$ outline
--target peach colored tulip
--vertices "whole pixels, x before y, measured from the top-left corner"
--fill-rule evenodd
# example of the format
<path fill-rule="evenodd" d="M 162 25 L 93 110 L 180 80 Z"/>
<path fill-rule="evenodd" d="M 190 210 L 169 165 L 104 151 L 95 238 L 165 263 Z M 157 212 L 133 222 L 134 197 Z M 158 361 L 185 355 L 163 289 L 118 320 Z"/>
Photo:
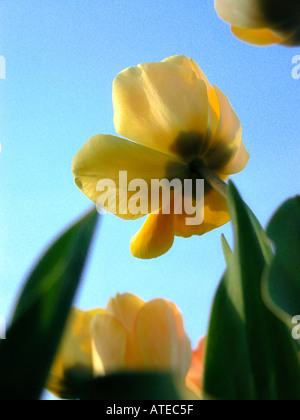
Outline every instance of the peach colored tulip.
<path fill-rule="evenodd" d="M 63 397 L 68 394 L 64 384 L 65 374 L 70 369 L 83 369 L 95 377 L 115 372 L 130 371 L 162 371 L 173 372 L 183 383 L 190 368 L 192 359 L 191 343 L 185 332 L 182 316 L 175 304 L 163 299 L 156 299 L 147 303 L 133 294 L 118 295 L 109 301 L 107 308 L 86 312 L 74 310 L 72 314 L 59 351 L 51 372 L 47 387 L 50 391 L 59 396 Z"/>

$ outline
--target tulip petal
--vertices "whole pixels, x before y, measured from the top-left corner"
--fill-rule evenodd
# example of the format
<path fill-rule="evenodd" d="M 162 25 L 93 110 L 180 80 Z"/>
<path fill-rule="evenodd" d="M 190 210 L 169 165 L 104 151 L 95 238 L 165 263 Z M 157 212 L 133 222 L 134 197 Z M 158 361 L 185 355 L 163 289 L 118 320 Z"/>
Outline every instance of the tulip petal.
<path fill-rule="evenodd" d="M 186 149 L 192 149 L 184 151 L 184 155 L 192 154 L 195 149 L 200 150 L 206 139 L 208 123 L 208 102 L 207 89 L 205 83 L 197 78 L 195 73 L 181 66 L 165 62 L 158 63 L 147 63 L 125 70 L 118 75 L 114 82 L 113 93 L 113 99 L 115 114 L 115 123 L 116 131 L 121 135 L 132 140 L 167 154 L 182 157 L 176 141 L 181 141 L 182 137 L 187 138 L 190 132 L 193 138 L 191 144 L 187 141 Z"/>
<path fill-rule="evenodd" d="M 262 28 L 266 27 L 266 20 L 264 16 L 263 10 L 260 4 L 261 0 L 215 0 L 215 7 L 218 14 L 219 14 L 220 18 L 233 25 L 242 28 Z"/>
<path fill-rule="evenodd" d="M 227 97 L 223 94 L 221 90 L 216 87 L 215 88 L 221 110 L 221 115 L 218 128 L 209 146 L 204 158 L 207 165 L 211 169 L 226 174 L 231 174 L 239 172 L 244 169 L 248 162 L 249 156 L 244 146 L 242 146 L 242 129 L 240 121 L 230 103 Z"/>
<path fill-rule="evenodd" d="M 126 331 L 120 322 L 115 318 L 107 313 L 103 313 L 94 317 L 91 324 L 91 331 L 95 354 L 93 359 L 97 362 L 94 364 L 95 374 L 108 373 L 125 369 L 126 339 Z"/>
<path fill-rule="evenodd" d="M 289 46 L 296 45 L 300 42 L 297 33 L 297 29 L 299 26 L 300 6 L 298 0 L 242 0 L 215 0 L 215 6 L 217 11 L 221 18 L 231 24 L 234 35 L 242 41 L 259 46 L 265 46 L 279 43 Z"/>
<path fill-rule="evenodd" d="M 146 304 L 144 301 L 138 297 L 132 294 L 119 294 L 114 298 L 110 299 L 106 308 L 107 313 L 113 316 L 122 324 L 126 331 L 127 335 L 127 341 L 125 359 L 125 363 L 127 368 L 135 369 L 139 369 L 143 367 L 143 362 L 139 351 L 136 334 L 135 333 L 135 325 L 137 316 L 142 307 Z"/>
<path fill-rule="evenodd" d="M 249 160 L 250 156 L 243 142 L 242 142 L 240 147 L 238 151 L 235 156 L 234 156 L 226 166 L 221 169 L 222 173 L 222 175 L 226 176 L 236 174 L 240 172 L 246 167 Z"/>
<path fill-rule="evenodd" d="M 192 59 L 188 58 L 182 55 L 180 56 L 169 57 L 163 61 L 179 65 L 191 70 L 196 74 L 197 78 L 203 80 L 206 84 L 209 102 L 210 108 L 209 106 L 208 123 L 208 131 L 211 138 L 214 134 L 218 125 L 220 117 L 220 107 L 218 99 L 215 90 L 209 82 L 206 76 L 198 64 Z"/>
<path fill-rule="evenodd" d="M 131 252 L 134 257 L 144 259 L 149 259 L 156 258 L 166 253 L 172 246 L 174 242 L 174 214 L 160 214 L 150 214 L 139 232 L 132 238 L 130 246 Z"/>
<path fill-rule="evenodd" d="M 139 313 L 136 324 L 136 330 L 141 354 L 146 367 L 153 370 L 169 370 L 174 371 L 184 379 L 190 367 L 192 355 L 190 342 L 184 331 L 182 318 L 176 306 L 162 299 L 157 299 L 146 304 Z"/>
<path fill-rule="evenodd" d="M 116 298 L 111 298 L 109 301 L 106 309 L 107 313 L 113 316 L 121 323 L 127 331 L 132 331 L 136 322 L 136 318 L 138 313 L 145 304 L 145 302 L 140 298 L 132 294 L 117 294 Z"/>
<path fill-rule="evenodd" d="M 283 41 L 283 39 L 276 35 L 270 30 L 266 28 L 258 29 L 245 29 L 233 26 L 232 29 L 233 34 L 242 41 L 259 46 L 266 46 L 279 43 Z"/>
<path fill-rule="evenodd" d="M 174 215 L 175 219 L 174 224 L 175 235 L 178 236 L 187 238 L 196 235 L 200 236 L 217 228 L 222 226 L 230 221 L 230 217 L 228 212 L 227 201 L 225 198 L 216 191 L 210 187 L 206 185 L 205 187 L 204 208 L 204 220 L 201 225 L 191 226 L 186 224 L 186 218 L 191 216 L 184 213 L 181 215 Z"/>
<path fill-rule="evenodd" d="M 76 184 L 87 197 L 109 212 L 115 214 L 124 219 L 137 219 L 151 213 L 151 202 L 149 194 L 151 191 L 151 179 L 176 178 L 186 171 L 186 165 L 171 157 L 169 157 L 157 151 L 121 138 L 107 135 L 96 135 L 89 140 L 75 156 L 73 162 L 73 170 Z M 139 194 L 146 204 L 141 208 L 141 213 L 135 214 L 130 209 L 130 199 L 137 193 L 138 189 L 134 191 L 128 191 L 129 183 L 135 180 L 142 180 L 146 188 L 140 189 Z M 109 180 L 114 183 L 115 189 L 110 187 L 109 192 L 103 191 L 97 191 L 98 182 L 102 180 Z M 120 183 L 119 178 L 120 171 L 127 172 L 127 179 Z"/>
<path fill-rule="evenodd" d="M 282 42 L 282 45 L 289 46 L 289 47 L 294 46 L 300 46 L 300 26 L 298 26 L 298 28 L 290 33 L 289 34 L 287 38 Z"/>
<path fill-rule="evenodd" d="M 203 387 L 204 365 L 204 358 L 205 352 L 206 338 L 200 339 L 200 341 L 196 350 L 193 351 L 193 355 L 191 367 L 188 373 L 186 380 L 186 384 L 189 389 L 200 398 Z"/>
<path fill-rule="evenodd" d="M 177 366 L 182 374 L 182 377 L 186 378 L 186 375 L 190 368 L 192 360 L 191 342 L 186 333 L 185 330 L 183 318 L 181 313 L 177 306 L 172 302 L 168 302 L 172 310 L 175 317 L 177 333 L 178 343 L 178 351 L 179 359 L 177 363 Z"/>
<path fill-rule="evenodd" d="M 92 349 L 92 345 L 90 333 L 90 323 L 94 315 L 104 312 L 101 309 L 88 312 L 84 312 L 73 308 L 58 353 L 51 370 L 47 385 L 47 389 L 55 395 L 64 398 L 65 387 L 64 383 L 66 374 L 69 369 L 81 369 L 87 372 L 93 373 Z"/>
<path fill-rule="evenodd" d="M 286 32 L 290 32 L 298 27 L 300 22 L 300 4 L 298 0 L 260 0 L 260 6 L 269 23 L 268 26 L 280 31 Z"/>

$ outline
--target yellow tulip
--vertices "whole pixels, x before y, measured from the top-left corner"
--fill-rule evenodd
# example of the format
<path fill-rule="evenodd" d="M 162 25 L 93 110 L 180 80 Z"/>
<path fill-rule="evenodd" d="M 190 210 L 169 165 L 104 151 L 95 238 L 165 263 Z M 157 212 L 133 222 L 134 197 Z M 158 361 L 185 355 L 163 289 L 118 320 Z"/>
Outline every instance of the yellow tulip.
<path fill-rule="evenodd" d="M 191 366 L 192 356 L 191 343 L 185 332 L 182 317 L 176 305 L 164 299 L 157 299 L 147 303 L 133 294 L 123 294 L 111 299 L 106 308 L 88 312 L 74 310 L 71 316 L 59 351 L 51 372 L 47 386 L 48 390 L 58 396 L 68 398 L 68 391 L 65 381 L 66 373 L 72 369 L 80 369 L 95 377 L 115 372 L 130 371 L 167 371 L 175 373 L 183 383 Z"/>
<path fill-rule="evenodd" d="M 146 63 L 123 71 L 116 78 L 113 85 L 114 120 L 117 133 L 127 139 L 106 135 L 98 135 L 91 138 L 73 158 L 73 171 L 76 184 L 86 196 L 96 203 L 101 204 L 107 203 L 107 194 L 97 191 L 97 185 L 100 179 L 109 179 L 114 181 L 120 206 L 119 211 L 108 204 L 106 210 L 124 219 L 138 219 L 144 214 L 132 214 L 128 208 L 128 202 L 134 193 L 123 192 L 128 187 L 119 182 L 119 174 L 121 170 L 127 173 L 128 183 L 136 179 L 143 179 L 151 190 L 151 180 L 182 180 L 204 178 L 195 168 L 195 164 L 201 164 L 202 168 L 224 180 L 230 175 L 242 171 L 248 163 L 249 155 L 243 143 L 241 124 L 228 99 L 217 87 L 212 87 L 196 62 L 184 56 L 169 57 L 162 62 Z M 226 198 L 205 182 L 204 219 L 203 223 L 195 226 L 186 225 L 186 213 L 178 214 L 173 211 L 165 215 L 160 205 L 153 211 L 149 209 L 149 215 L 144 225 L 131 241 L 131 252 L 135 257 L 147 259 L 158 257 L 168 251 L 173 244 L 175 236 L 188 237 L 195 235 L 201 235 L 223 225 L 229 221 Z M 127 208 L 127 214 L 120 211 L 121 206 Z"/>
<path fill-rule="evenodd" d="M 257 45 L 262 46 L 270 45 L 279 43 L 288 46 L 295 46 L 300 45 L 300 4 L 299 0 L 215 0 L 215 7 L 220 17 L 227 22 L 231 24 L 234 35 L 246 42 Z"/>

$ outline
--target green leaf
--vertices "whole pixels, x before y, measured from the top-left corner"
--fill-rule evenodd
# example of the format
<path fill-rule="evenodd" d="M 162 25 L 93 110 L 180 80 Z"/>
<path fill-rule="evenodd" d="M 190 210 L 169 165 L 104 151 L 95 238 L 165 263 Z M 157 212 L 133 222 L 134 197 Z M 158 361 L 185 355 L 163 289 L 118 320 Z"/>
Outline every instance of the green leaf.
<path fill-rule="evenodd" d="M 108 375 L 93 380 L 85 379 L 85 375 L 75 370 L 67 372 L 68 385 L 67 386 L 71 395 L 76 395 L 78 400 L 112 400 L 116 401 L 133 400 L 178 400 L 183 399 L 180 393 L 180 386 L 178 381 L 172 374 L 166 373 L 140 372 L 127 372 Z"/>
<path fill-rule="evenodd" d="M 30 275 L 19 300 L 11 326 L 8 331 L 6 341 L 0 341 L 0 391 L 1 399 L 8 400 L 34 400 L 39 398 L 44 386 L 65 326 L 73 299 L 78 287 L 98 218 L 97 212 L 93 210 L 58 239 L 41 260 Z"/>
<path fill-rule="evenodd" d="M 292 330 L 295 326 L 292 321 L 293 318 L 300 315 L 300 197 L 296 197 L 288 201 L 280 208 L 271 221 L 267 230 L 268 235 L 275 245 L 276 251 L 275 257 L 265 273 L 263 293 L 266 301 L 271 310 L 286 323 Z"/>
<path fill-rule="evenodd" d="M 229 207 L 235 234 L 235 248 L 232 256 L 228 259 L 228 268 L 215 297 L 207 342 L 204 386 L 205 394 L 211 398 L 230 400 L 298 400 L 300 396 L 300 371 L 295 346 L 290 333 L 286 326 L 268 310 L 262 299 L 261 289 L 262 277 L 270 251 L 267 239 L 255 217 L 241 198 L 234 185 L 230 182 L 229 189 Z"/>
<path fill-rule="evenodd" d="M 221 238 L 222 242 L 222 246 L 224 255 L 225 256 L 226 264 L 229 265 L 233 254 L 229 244 L 228 243 L 224 235 L 223 234 Z"/>
<path fill-rule="evenodd" d="M 272 244 L 264 229 L 262 227 L 260 223 L 250 208 L 244 203 L 245 207 L 247 208 L 248 214 L 250 219 L 257 238 L 266 263 L 270 264 L 273 258 Z"/>

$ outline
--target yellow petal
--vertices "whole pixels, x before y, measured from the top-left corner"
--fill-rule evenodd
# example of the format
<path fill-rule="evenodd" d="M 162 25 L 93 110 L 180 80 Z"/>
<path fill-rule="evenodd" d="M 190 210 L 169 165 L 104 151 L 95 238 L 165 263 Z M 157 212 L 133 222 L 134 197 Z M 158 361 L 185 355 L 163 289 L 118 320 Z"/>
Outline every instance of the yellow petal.
<path fill-rule="evenodd" d="M 139 232 L 131 239 L 131 252 L 134 257 L 144 259 L 156 258 L 164 254 L 172 247 L 174 240 L 174 215 L 163 214 L 150 214 Z"/>
<path fill-rule="evenodd" d="M 168 302 L 173 312 L 175 318 L 177 334 L 178 352 L 178 360 L 177 365 L 180 371 L 183 379 L 185 378 L 188 371 L 189 371 L 192 361 L 191 342 L 186 333 L 185 330 L 183 318 L 181 313 L 177 306 L 173 302 Z"/>
<path fill-rule="evenodd" d="M 91 331 L 95 353 L 94 358 L 95 362 L 94 366 L 95 374 L 109 373 L 126 369 L 125 368 L 126 340 L 126 331 L 120 322 L 112 316 L 106 313 L 103 313 L 94 317 L 91 324 Z"/>
<path fill-rule="evenodd" d="M 215 0 L 215 7 L 218 14 L 219 14 L 220 18 L 233 25 L 242 28 L 262 28 L 266 26 L 266 20 L 264 16 L 263 10 L 261 6 L 261 0 Z"/>
<path fill-rule="evenodd" d="M 114 81 L 113 94 L 113 99 L 115 114 L 115 123 L 116 131 L 121 135 L 142 144 L 167 154 L 181 156 L 177 143 L 179 136 L 179 141 L 190 133 L 194 134 L 193 139 L 198 135 L 197 144 L 193 141 L 191 146 L 192 152 L 196 148 L 200 149 L 206 137 L 208 124 L 208 99 L 206 86 L 204 82 L 196 77 L 195 73 L 183 67 L 165 62 L 159 63 L 146 63 L 126 70 L 120 73 Z"/>
<path fill-rule="evenodd" d="M 202 224 L 197 226 L 190 226 L 186 224 L 186 217 L 191 217 L 183 213 L 182 215 L 175 215 L 175 222 L 174 224 L 175 228 L 175 235 L 183 237 L 190 237 L 194 235 L 202 235 L 219 227 L 222 226 L 230 221 L 230 217 L 228 211 L 227 203 L 226 199 L 213 189 L 206 185 L 205 187 L 204 210 L 204 220 Z"/>
<path fill-rule="evenodd" d="M 132 294 L 117 294 L 117 296 L 109 300 L 106 311 L 109 314 L 115 317 L 124 327 L 128 331 L 133 330 L 136 320 L 137 315 L 140 310 L 146 303 L 140 298 Z"/>
<path fill-rule="evenodd" d="M 243 145 L 242 138 L 242 129 L 240 121 L 226 96 L 216 86 L 215 89 L 221 109 L 221 115 L 218 128 L 214 136 L 204 157 L 205 162 L 209 168 L 220 172 L 224 174 L 231 174 L 239 172 L 243 170 L 247 164 L 249 159 L 249 155 L 246 149 Z"/>
<path fill-rule="evenodd" d="M 162 299 L 157 299 L 146 304 L 138 314 L 136 326 L 136 331 L 142 357 L 146 368 L 154 370 L 169 370 L 174 371 L 184 379 L 190 367 L 192 355 L 191 346 L 190 342 L 184 330 L 182 318 L 176 306 Z"/>
<path fill-rule="evenodd" d="M 143 300 L 136 296 L 132 294 L 119 294 L 114 298 L 110 299 L 107 308 L 107 313 L 113 316 L 122 324 L 125 329 L 127 333 L 127 341 L 125 359 L 125 364 L 127 368 L 134 369 L 139 369 L 143 367 L 143 362 L 140 353 L 136 335 L 134 329 L 138 313 L 145 304 Z"/>
<path fill-rule="evenodd" d="M 51 370 L 47 385 L 47 389 L 54 394 L 62 398 L 67 398 L 67 388 L 65 382 L 67 371 L 71 369 L 80 369 L 93 374 L 92 349 L 92 344 L 90 330 L 90 324 L 94 315 L 103 312 L 101 309 L 88 312 L 84 312 L 74 309 L 71 314 L 56 358 Z"/>
<path fill-rule="evenodd" d="M 91 138 L 74 157 L 73 164 L 73 170 L 76 184 L 86 196 L 101 207 L 114 214 L 125 219 L 136 219 L 142 217 L 151 212 L 151 202 L 149 194 L 151 191 L 151 179 L 177 178 L 180 174 L 186 170 L 186 165 L 173 158 L 151 149 L 117 137 L 106 135 L 98 135 Z M 145 204 L 142 209 L 142 214 L 133 214 L 130 207 L 130 201 L 137 191 L 142 195 L 142 199 Z M 107 180 L 114 183 L 116 189 L 110 188 L 108 194 L 106 190 L 102 191 L 97 191 L 98 182 L 102 180 Z M 135 186 L 132 187 L 133 191 L 128 191 L 131 181 L 136 180 L 141 180 L 145 184 L 147 188 L 139 191 Z M 120 172 L 127 172 L 126 179 L 120 183 L 119 178 Z"/>
<path fill-rule="evenodd" d="M 242 41 L 259 46 L 265 46 L 280 43 L 283 39 L 274 34 L 272 31 L 266 28 L 260 29 L 244 29 L 237 27 L 232 26 L 232 30 L 233 34 Z"/>
<path fill-rule="evenodd" d="M 221 169 L 222 173 L 222 175 L 226 176 L 235 174 L 241 172 L 246 166 L 249 160 L 250 156 L 243 142 L 242 142 L 240 147 L 238 151 L 235 156 L 231 159 L 227 165 Z"/>
<path fill-rule="evenodd" d="M 280 43 L 287 46 L 290 46 L 299 44 L 299 31 L 297 32 L 299 25 L 300 7 L 298 2 L 294 0 L 279 1 L 269 0 L 215 0 L 215 6 L 220 17 L 232 25 L 232 30 L 235 36 L 244 41 L 259 46 L 265 46 Z"/>
<path fill-rule="evenodd" d="M 196 74 L 197 78 L 203 80 L 206 85 L 209 102 L 208 127 L 208 134 L 211 138 L 213 136 L 217 128 L 219 122 L 220 116 L 220 108 L 217 96 L 215 90 L 209 82 L 206 76 L 198 64 L 192 59 L 186 57 L 182 55 L 178 56 L 169 57 L 163 61 L 179 65 L 191 70 Z"/>

